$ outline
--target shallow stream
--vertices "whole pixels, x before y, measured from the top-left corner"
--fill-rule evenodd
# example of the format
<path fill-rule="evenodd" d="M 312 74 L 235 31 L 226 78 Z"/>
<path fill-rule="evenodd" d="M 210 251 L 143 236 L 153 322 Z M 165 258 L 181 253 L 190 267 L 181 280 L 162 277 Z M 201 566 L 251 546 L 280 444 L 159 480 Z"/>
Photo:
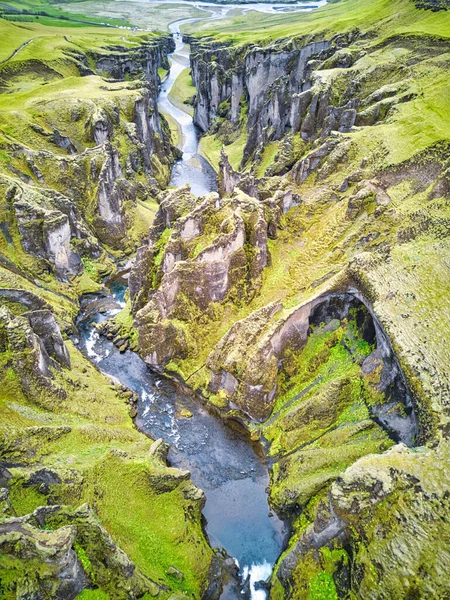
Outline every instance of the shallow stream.
<path fill-rule="evenodd" d="M 258 581 L 267 579 L 282 548 L 285 532 L 283 523 L 269 508 L 266 491 L 269 481 L 268 469 L 264 461 L 244 438 L 211 414 L 200 404 L 187 395 L 180 393 L 171 382 L 151 372 L 138 354 L 128 351 L 122 354 L 110 341 L 99 335 L 93 324 L 113 316 L 124 306 L 125 281 L 115 281 L 108 292 L 84 298 L 78 323 L 81 347 L 92 361 L 103 371 L 138 394 L 137 416 L 135 420 L 137 427 L 154 439 L 161 438 L 170 445 L 168 459 L 171 465 L 190 471 L 193 482 L 205 492 L 206 504 L 203 511 L 206 521 L 206 530 L 212 547 L 224 548 L 238 563 L 243 585 L 247 581 L 251 598 L 261 600 L 266 597 L 266 591 L 254 587 Z M 237 598 L 234 587 L 224 590 L 223 600 Z"/>

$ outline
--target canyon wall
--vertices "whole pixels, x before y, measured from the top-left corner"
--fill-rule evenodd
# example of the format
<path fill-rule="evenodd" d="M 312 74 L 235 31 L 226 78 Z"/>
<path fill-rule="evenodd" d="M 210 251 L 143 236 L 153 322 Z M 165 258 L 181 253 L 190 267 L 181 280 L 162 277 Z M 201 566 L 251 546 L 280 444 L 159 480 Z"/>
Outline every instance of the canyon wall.
<path fill-rule="evenodd" d="M 294 522 L 292 538 L 272 577 L 271 598 L 309 598 L 312 590 L 328 590 L 330 597 L 403 597 L 410 587 L 420 597 L 430 592 L 440 598 L 446 588 L 438 575 L 423 572 L 416 578 L 422 553 L 431 556 L 444 541 L 434 535 L 446 503 L 447 486 L 436 484 L 432 464 L 448 455 L 448 353 L 440 342 L 439 328 L 445 326 L 431 270 L 443 276 L 448 253 L 448 143 L 441 131 L 422 144 L 394 143 L 395 136 L 409 139 L 403 120 L 416 105 L 418 80 L 429 91 L 433 83 L 423 69 L 431 61 L 437 77 L 440 61 L 448 51 L 448 43 L 425 36 L 420 52 L 408 37 L 378 40 L 376 31 L 354 31 L 344 34 L 307 36 L 259 45 L 218 43 L 208 38 L 187 37 L 192 49 L 191 71 L 196 90 L 194 119 L 207 140 L 223 144 L 218 167 L 220 196 L 195 199 L 185 190 L 164 195 L 149 240 L 138 252 L 129 283 L 141 354 L 152 368 L 166 371 L 200 393 L 209 406 L 225 418 L 245 424 L 254 440 L 261 440 L 272 459 L 270 504 Z M 401 535 L 408 557 L 399 558 L 395 535 Z M 433 563 L 442 574 L 449 556 Z M 277 149 L 271 161 L 266 158 L 272 143 Z M 432 488 L 438 503 L 426 504 Z M 419 514 L 430 519 L 422 530 Z M 397 61 L 396 52 L 408 58 Z"/>

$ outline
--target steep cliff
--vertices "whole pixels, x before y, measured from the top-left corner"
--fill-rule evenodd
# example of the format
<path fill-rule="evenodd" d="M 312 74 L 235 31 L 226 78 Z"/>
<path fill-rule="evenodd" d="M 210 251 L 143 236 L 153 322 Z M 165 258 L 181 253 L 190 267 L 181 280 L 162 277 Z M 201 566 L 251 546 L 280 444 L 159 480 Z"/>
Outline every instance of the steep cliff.
<path fill-rule="evenodd" d="M 137 253 L 131 269 L 126 324 L 117 320 L 100 328 L 126 351 L 128 334 L 151 369 L 171 375 L 195 390 L 215 413 L 244 426 L 254 441 L 260 440 L 271 464 L 270 504 L 291 522 L 291 536 L 268 584 L 271 600 L 310 598 L 445 598 L 448 594 L 448 489 L 450 358 L 445 337 L 449 318 L 449 114 L 448 74 L 450 17 L 442 1 L 425 3 L 342 0 L 307 14 L 239 17 L 196 38 L 190 37 L 195 121 L 204 134 L 201 146 L 219 172 L 219 193 L 196 198 L 187 187 L 163 192 L 176 154 L 156 103 L 159 67 L 166 69 L 171 40 L 132 32 L 38 36 L 6 55 L 0 66 L 0 217 L 0 517 L 0 591 L 6 598 L 43 596 L 75 598 L 80 592 L 127 598 L 151 596 L 209 598 L 219 559 L 208 544 L 202 526 L 203 493 L 191 483 L 188 472 L 166 466 L 167 448 L 140 435 L 131 424 L 136 396 L 95 369 L 70 340 L 80 293 L 100 290 L 102 276 L 114 269 L 114 259 Z M 5 40 L 24 38 L 24 29 L 4 22 Z"/>
<path fill-rule="evenodd" d="M 262 272 L 269 262 L 267 244 L 269 223 L 273 218 L 270 212 L 253 199 L 242 194 L 221 200 L 216 193 L 197 200 L 188 190 L 181 188 L 175 192 L 170 192 L 161 200 L 154 226 L 150 233 L 148 245 L 140 248 L 130 276 L 130 289 L 132 308 L 135 313 L 139 335 L 139 348 L 149 365 L 159 370 L 163 370 L 172 359 L 183 358 L 196 353 L 198 341 L 197 319 L 214 315 L 220 304 L 231 300 L 243 302 L 250 300 L 260 288 Z"/>
<path fill-rule="evenodd" d="M 352 36 L 338 36 L 334 39 L 301 44 L 290 40 L 262 48 L 245 46 L 238 49 L 217 46 L 190 40 L 193 49 L 191 57 L 192 77 L 197 90 L 194 121 L 205 132 L 213 125 L 220 130 L 220 123 L 213 120 L 226 118 L 234 127 L 238 126 L 241 117 L 245 112 L 247 137 L 242 160 L 243 165 L 270 141 L 279 140 L 288 132 L 295 134 L 299 132 L 304 140 L 314 139 L 321 134 L 325 137 L 332 130 L 349 131 L 356 121 L 356 100 L 348 100 L 341 105 L 333 106 L 330 102 L 330 89 L 313 75 L 313 68 L 331 56 L 336 56 L 338 48 L 351 44 Z M 352 59 L 351 54 L 342 53 L 342 66 L 350 66 Z"/>

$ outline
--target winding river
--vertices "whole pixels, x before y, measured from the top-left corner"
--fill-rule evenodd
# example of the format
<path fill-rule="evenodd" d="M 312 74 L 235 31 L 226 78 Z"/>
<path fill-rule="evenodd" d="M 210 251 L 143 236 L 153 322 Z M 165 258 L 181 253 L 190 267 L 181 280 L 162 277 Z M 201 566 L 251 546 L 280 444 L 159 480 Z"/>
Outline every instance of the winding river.
<path fill-rule="evenodd" d="M 211 546 L 225 549 L 235 560 L 239 568 L 241 583 L 226 585 L 220 600 L 230 600 L 249 596 L 254 600 L 265 600 L 267 593 L 257 582 L 267 580 L 282 549 L 286 533 L 284 524 L 269 508 L 266 491 L 269 484 L 268 468 L 261 454 L 240 435 L 211 414 L 189 396 L 180 393 L 171 382 L 151 372 L 138 354 L 128 351 L 122 355 L 108 339 L 100 337 L 93 324 L 115 315 L 125 306 L 124 296 L 127 288 L 126 276 L 118 276 L 106 285 L 104 292 L 83 297 L 78 322 L 81 347 L 91 360 L 104 372 L 137 393 L 139 398 L 135 422 L 139 429 L 154 439 L 161 438 L 170 445 L 168 460 L 173 466 L 190 470 L 193 482 L 205 492 L 206 504 L 203 512 L 206 522 L 206 530 Z M 170 185 L 179 186 L 189 183 L 193 193 L 199 196 L 217 189 L 215 170 L 198 153 L 198 133 L 190 116 L 170 103 L 169 93 L 177 77 L 189 65 L 189 51 L 181 40 L 180 24 L 204 19 L 187 19 L 172 24 L 170 28 L 176 42 L 175 52 L 171 56 L 171 72 L 161 87 L 159 102 L 160 111 L 171 115 L 179 124 L 183 138 L 181 149 L 184 156 L 174 165 Z M 222 7 L 201 2 L 200 7 L 208 6 L 213 14 L 210 18 L 224 17 L 228 11 L 238 6 L 246 11 L 253 9 L 271 12 L 282 9 L 282 5 L 237 5 Z"/>

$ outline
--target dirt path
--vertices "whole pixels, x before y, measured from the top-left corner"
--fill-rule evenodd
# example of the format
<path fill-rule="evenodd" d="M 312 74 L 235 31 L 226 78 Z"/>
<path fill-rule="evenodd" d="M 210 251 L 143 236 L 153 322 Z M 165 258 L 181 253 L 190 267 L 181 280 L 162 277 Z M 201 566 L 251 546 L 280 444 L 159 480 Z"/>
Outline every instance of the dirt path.
<path fill-rule="evenodd" d="M 9 61 L 15 57 L 22 49 L 32 42 L 35 38 L 31 38 L 31 39 L 25 42 L 15 50 L 13 52 L 9 57 L 1 61 L 0 60 L 0 64 L 3 64 Z"/>

